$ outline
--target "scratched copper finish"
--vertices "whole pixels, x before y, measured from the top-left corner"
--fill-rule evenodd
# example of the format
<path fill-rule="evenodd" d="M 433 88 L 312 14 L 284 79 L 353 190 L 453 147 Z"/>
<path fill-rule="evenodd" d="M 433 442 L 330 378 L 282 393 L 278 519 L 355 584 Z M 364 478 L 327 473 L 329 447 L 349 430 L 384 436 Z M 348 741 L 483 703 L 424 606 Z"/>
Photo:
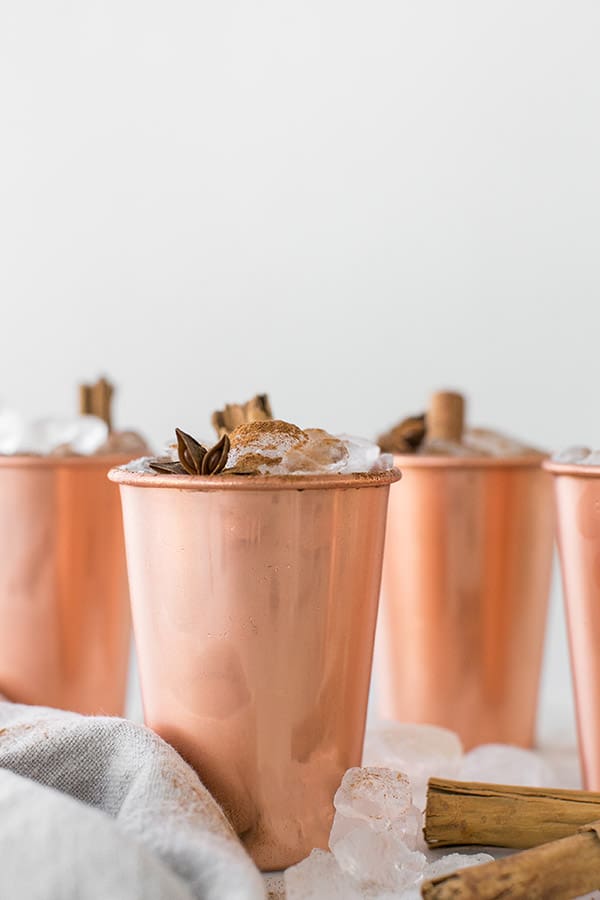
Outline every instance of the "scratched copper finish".
<path fill-rule="evenodd" d="M 106 480 L 110 466 L 127 460 L 123 456 L 62 457 L 4 456 L 0 458 L 0 692 L 14 701 L 52 706 L 84 713 L 123 714 L 130 641 L 130 622 L 123 536 L 118 490 Z"/>
<path fill-rule="evenodd" d="M 403 455 L 394 460 L 403 472 L 402 488 L 391 490 L 383 574 L 383 588 L 377 646 L 378 674 L 382 713 L 386 718 L 445 726 L 458 732 L 467 748 L 486 742 L 503 742 L 531 746 L 533 739 L 550 579 L 553 538 L 553 510 L 550 478 L 540 467 L 542 456 L 531 455 L 512 458 L 415 456 Z"/>
<path fill-rule="evenodd" d="M 360 764 L 371 668 L 389 485 L 399 477 L 398 472 L 345 476 L 146 476 L 116 470 L 109 476 L 121 485 L 133 615 L 146 722 L 184 755 L 216 796 L 259 867 L 279 870 L 304 858 L 314 847 L 326 847 L 333 814 L 332 799 L 346 768 Z"/>
<path fill-rule="evenodd" d="M 571 661 L 575 692 L 580 755 L 585 785 L 589 790 L 600 790 L 600 467 L 561 464 L 549 462 L 544 467 L 553 475 L 558 518 L 558 539 L 568 627 Z"/>

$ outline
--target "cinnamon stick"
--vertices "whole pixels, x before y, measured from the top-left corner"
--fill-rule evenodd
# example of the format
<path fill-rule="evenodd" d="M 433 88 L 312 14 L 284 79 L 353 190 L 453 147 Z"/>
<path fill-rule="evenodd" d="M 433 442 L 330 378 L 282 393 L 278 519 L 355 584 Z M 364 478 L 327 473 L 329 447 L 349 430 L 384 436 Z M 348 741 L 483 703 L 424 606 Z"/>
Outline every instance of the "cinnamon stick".
<path fill-rule="evenodd" d="M 268 395 L 256 395 L 244 404 L 226 404 L 223 410 L 214 411 L 210 421 L 220 437 L 224 434 L 229 434 L 240 425 L 253 422 L 271 420 L 273 417 Z"/>
<path fill-rule="evenodd" d="M 446 441 L 460 443 L 464 427 L 465 403 L 463 395 L 452 392 L 437 392 L 432 395 L 426 418 L 427 432 L 427 443 L 434 441 Z"/>
<path fill-rule="evenodd" d="M 580 826 L 600 818 L 600 793 L 575 790 L 538 788 L 484 784 L 432 778 L 428 784 L 424 834 L 429 847 L 468 845 L 494 846 L 518 849 L 525 849 L 574 834 Z"/>
<path fill-rule="evenodd" d="M 81 384 L 79 388 L 79 401 L 80 413 L 83 415 L 93 415 L 104 420 L 108 426 L 109 430 L 112 430 L 112 399 L 114 392 L 114 386 L 106 379 L 102 377 L 93 385 Z"/>
<path fill-rule="evenodd" d="M 582 827 L 577 834 L 531 849 L 507 858 L 460 870 L 423 883 L 421 893 L 425 900 L 503 900 L 509 897 L 513 900 L 567 900 L 600 888 L 600 821 Z"/>
<path fill-rule="evenodd" d="M 387 432 L 379 436 L 378 443 L 383 452 L 397 454 L 414 453 L 423 441 L 425 437 L 425 414 L 418 414 L 420 415 L 411 416 L 400 422 Z"/>

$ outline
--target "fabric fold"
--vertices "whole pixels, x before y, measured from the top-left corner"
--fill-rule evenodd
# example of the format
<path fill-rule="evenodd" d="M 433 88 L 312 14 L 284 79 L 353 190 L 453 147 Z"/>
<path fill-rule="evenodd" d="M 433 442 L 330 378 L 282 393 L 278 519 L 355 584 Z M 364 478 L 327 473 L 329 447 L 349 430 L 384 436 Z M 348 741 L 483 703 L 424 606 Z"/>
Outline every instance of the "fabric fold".
<path fill-rule="evenodd" d="M 60 856 L 63 839 L 68 842 L 68 835 L 87 834 L 92 842 L 94 826 L 98 828 L 98 851 L 90 855 L 89 880 L 96 879 L 101 857 L 107 874 L 121 872 L 131 892 L 114 894 L 117 898 L 162 897 L 162 893 L 135 894 L 145 879 L 154 877 L 156 885 L 170 877 L 176 886 L 163 896 L 177 900 L 186 897 L 185 890 L 193 900 L 264 900 L 264 882 L 219 808 L 194 771 L 171 747 L 149 729 L 123 719 L 104 717 L 87 717 L 61 711 L 0 702 L 0 768 L 54 790 L 42 790 L 31 784 L 18 784 L 4 772 L 0 773 L 0 805 L 5 808 L 5 797 L 19 796 L 19 829 L 11 827 L 11 815 L 6 815 L 0 835 L 0 853 L 3 859 L 20 832 L 24 845 L 29 841 L 25 800 L 30 799 L 29 814 L 37 835 L 48 833 L 47 856 L 63 860 L 66 878 L 70 858 Z M 84 864 L 84 847 L 73 838 L 73 876 Z M 5 896 L 64 900 L 70 893 L 23 894 L 14 892 Z M 77 900 L 95 900 L 99 895 L 85 882 L 78 887 Z M 60 835 L 52 834 L 52 816 L 61 822 Z M 0 896 L 4 896 L 3 885 L 4 874 L 0 865 Z M 118 845 L 121 837 L 121 848 L 117 856 L 109 848 Z M 73 799 L 56 796 L 57 790 Z M 41 858 L 40 869 L 47 863 Z M 112 892 L 101 896 L 113 898 Z"/>

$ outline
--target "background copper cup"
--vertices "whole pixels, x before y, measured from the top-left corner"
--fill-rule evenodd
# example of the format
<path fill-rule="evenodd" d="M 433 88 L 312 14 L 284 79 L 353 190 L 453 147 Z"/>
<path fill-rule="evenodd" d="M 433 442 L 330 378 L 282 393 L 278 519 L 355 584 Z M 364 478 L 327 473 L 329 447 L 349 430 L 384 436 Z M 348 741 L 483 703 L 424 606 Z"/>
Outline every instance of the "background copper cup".
<path fill-rule="evenodd" d="M 377 668 L 382 714 L 389 719 L 442 725 L 459 733 L 466 748 L 485 742 L 504 742 L 530 747 L 533 740 L 550 580 L 553 542 L 553 509 L 550 477 L 541 469 L 541 455 L 501 458 L 406 456 L 395 458 L 403 473 L 402 489 L 391 491 L 383 572 L 383 588 L 377 646 Z"/>
<path fill-rule="evenodd" d="M 304 858 L 314 847 L 326 847 L 333 814 L 332 797 L 348 767 L 360 764 L 371 670 L 389 484 L 399 477 L 397 472 L 351 476 L 235 477 L 142 476 L 117 470 L 109 476 L 121 485 L 132 606 L 146 723 L 177 748 L 194 767 L 221 805 L 259 867 L 279 870 Z"/>
<path fill-rule="evenodd" d="M 85 713 L 123 714 L 130 643 L 130 621 L 123 534 L 118 491 L 106 478 L 110 466 L 128 459 L 120 456 L 68 457 L 0 456 L 0 692 L 14 701 L 62 708 Z"/>
<path fill-rule="evenodd" d="M 559 464 L 548 461 L 544 467 L 553 475 L 558 518 L 558 538 L 575 695 L 580 755 L 585 786 L 594 791 L 600 790 L 600 468 L 590 466 Z"/>

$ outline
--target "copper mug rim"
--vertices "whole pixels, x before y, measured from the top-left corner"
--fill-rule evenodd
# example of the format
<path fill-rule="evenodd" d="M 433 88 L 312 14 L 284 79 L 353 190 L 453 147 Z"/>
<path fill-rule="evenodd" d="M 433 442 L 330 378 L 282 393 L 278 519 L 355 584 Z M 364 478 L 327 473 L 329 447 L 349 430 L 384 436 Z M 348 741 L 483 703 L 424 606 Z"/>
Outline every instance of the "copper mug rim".
<path fill-rule="evenodd" d="M 563 475 L 585 477 L 600 477 L 600 465 L 588 465 L 573 463 L 562 463 L 548 459 L 543 464 L 543 468 L 550 473 L 554 475 Z"/>
<path fill-rule="evenodd" d="M 116 453 L 81 455 L 67 455 L 63 456 L 50 454 L 40 455 L 33 454 L 0 454 L 0 468 L 48 468 L 69 466 L 77 468 L 96 467 L 106 468 L 125 464 L 132 461 L 132 453 Z"/>
<path fill-rule="evenodd" d="M 233 490 L 242 491 L 293 490 L 311 490 L 338 489 L 386 486 L 396 482 L 402 477 L 400 472 L 396 467 L 383 471 L 345 474 L 259 475 L 227 475 L 226 473 L 208 476 L 167 474 L 148 475 L 148 473 L 134 472 L 120 468 L 112 468 L 108 473 L 108 478 L 113 482 L 124 485 L 146 488 L 165 488 L 196 491 Z"/>
<path fill-rule="evenodd" d="M 394 454 L 394 464 L 401 469 L 440 468 L 452 468 L 469 469 L 490 468 L 539 467 L 549 457 L 544 451 L 532 451 L 508 456 L 492 456 L 480 455 L 460 456 L 438 455 Z"/>

